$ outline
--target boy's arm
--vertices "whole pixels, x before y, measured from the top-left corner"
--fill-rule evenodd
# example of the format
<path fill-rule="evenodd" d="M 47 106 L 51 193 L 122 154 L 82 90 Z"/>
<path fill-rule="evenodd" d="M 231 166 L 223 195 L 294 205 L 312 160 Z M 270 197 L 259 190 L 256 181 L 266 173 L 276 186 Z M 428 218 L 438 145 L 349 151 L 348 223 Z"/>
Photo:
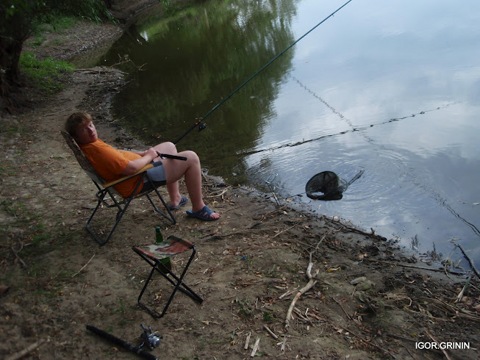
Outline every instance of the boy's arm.
<path fill-rule="evenodd" d="M 130 175 L 135 173 L 153 161 L 157 156 L 156 152 L 153 148 L 149 148 L 151 149 L 146 150 L 140 158 L 133 160 L 129 161 L 125 169 L 123 170 L 122 175 Z"/>

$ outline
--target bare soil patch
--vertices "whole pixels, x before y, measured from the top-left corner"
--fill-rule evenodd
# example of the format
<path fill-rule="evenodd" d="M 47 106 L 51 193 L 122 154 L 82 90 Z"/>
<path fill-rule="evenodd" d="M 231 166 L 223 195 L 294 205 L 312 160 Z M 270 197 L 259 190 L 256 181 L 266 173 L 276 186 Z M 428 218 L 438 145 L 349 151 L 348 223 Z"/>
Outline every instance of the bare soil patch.
<path fill-rule="evenodd" d="M 67 116 L 78 109 L 91 112 L 99 123 L 101 137 L 120 146 L 139 147 L 141 143 L 117 126 L 109 111 L 109 99 L 123 85 L 123 74 L 114 69 L 92 68 L 77 71 L 67 78 L 65 90 L 52 97 L 37 98 L 34 108 L 22 114 L 1 117 L 0 140 L 2 147 L 0 206 L 0 335 L 0 359 L 133 359 L 134 355 L 88 332 L 84 326 L 90 324 L 135 344 L 141 332 L 140 324 L 149 325 L 163 337 L 160 346 L 152 351 L 159 359 L 245 359 L 254 357 L 288 359 L 478 359 L 480 331 L 480 293 L 478 279 L 474 275 L 459 302 L 458 297 L 467 282 L 465 276 L 457 276 L 438 267 L 430 267 L 403 253 L 394 242 L 331 219 L 293 209 L 284 202 L 279 206 L 267 195 L 248 189 L 229 186 L 219 187 L 205 178 L 206 201 L 223 215 L 219 222 L 205 223 L 187 218 L 183 211 L 176 212 L 177 224 L 170 227 L 151 211 L 149 204 L 142 200 L 133 202 L 110 243 L 100 248 L 84 230 L 83 226 L 95 203 L 94 186 L 78 165 L 59 132 Z M 162 225 L 164 236 L 175 235 L 193 242 L 199 252 L 186 278 L 187 283 L 205 299 L 200 306 L 179 292 L 166 315 L 157 321 L 137 306 L 136 301 L 149 268 L 130 248 L 135 245 L 153 242 L 155 225 Z M 47 46 L 43 50 L 54 56 L 72 52 L 88 42 L 90 48 L 102 45 L 117 32 L 108 26 L 97 28 L 93 34 L 83 24 L 61 49 Z M 146 295 L 150 305 L 159 306 L 166 300 L 169 288 L 164 280 L 157 278 Z M 469 343 L 471 349 L 417 349 L 416 342 Z M 180 268 L 185 259 L 173 258 L 174 268 Z M 287 322 L 287 313 L 297 295 L 296 303 Z M 303 294 L 299 293 L 310 281 L 312 287 Z"/>

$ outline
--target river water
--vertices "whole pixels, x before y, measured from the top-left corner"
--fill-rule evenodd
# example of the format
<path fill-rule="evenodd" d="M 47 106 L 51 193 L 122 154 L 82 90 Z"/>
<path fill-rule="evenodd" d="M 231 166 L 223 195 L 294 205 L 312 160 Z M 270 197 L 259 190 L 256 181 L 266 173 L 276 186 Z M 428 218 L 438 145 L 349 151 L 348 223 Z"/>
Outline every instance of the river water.
<path fill-rule="evenodd" d="M 211 174 L 221 175 L 234 184 L 247 184 L 275 194 L 279 200 L 299 204 L 316 213 L 349 221 L 362 228 L 398 240 L 409 249 L 441 255 L 445 259 L 458 259 L 462 256 L 452 242 L 458 243 L 476 263 L 480 266 L 480 141 L 480 46 L 480 1 L 429 0 L 352 1 L 331 17 L 327 17 L 346 2 L 341 1 L 295 0 L 237 1 L 210 1 L 200 6 L 177 13 L 165 20 L 154 11 L 130 29 L 110 50 L 99 63 L 110 65 L 117 63 L 130 74 L 130 82 L 115 99 L 115 114 L 123 124 L 152 144 L 164 140 L 176 141 L 179 149 L 191 148 L 198 152 Z M 347 180 L 363 169 L 365 174 L 348 188 L 341 200 L 333 201 L 312 200 L 305 196 L 305 184 L 311 176 L 328 169 Z M 197 125 L 202 118 L 207 128 L 199 132 Z"/>

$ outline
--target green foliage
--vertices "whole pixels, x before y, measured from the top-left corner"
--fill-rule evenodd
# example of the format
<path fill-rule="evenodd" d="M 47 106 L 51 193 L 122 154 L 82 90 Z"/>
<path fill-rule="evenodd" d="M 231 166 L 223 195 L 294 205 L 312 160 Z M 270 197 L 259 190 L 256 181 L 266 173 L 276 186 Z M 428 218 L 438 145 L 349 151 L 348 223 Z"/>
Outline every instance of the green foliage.
<path fill-rule="evenodd" d="M 36 225 L 34 229 L 34 234 L 32 238 L 32 245 L 34 245 L 38 247 L 43 245 L 45 243 L 51 238 L 51 234 L 49 234 L 45 231 L 45 227 L 42 223 Z"/>
<path fill-rule="evenodd" d="M 44 17 L 42 23 L 35 27 L 35 31 L 36 30 L 40 32 L 45 31 L 51 31 L 58 32 L 72 27 L 78 22 L 77 18 L 70 16 L 55 16 L 49 15 L 51 16 Z"/>
<path fill-rule="evenodd" d="M 78 17 L 97 22 L 108 19 L 114 20 L 106 8 L 104 1 L 98 0 L 84 0 L 80 1 L 74 0 L 48 0 L 43 3 L 50 10 L 43 15 L 45 16 L 53 16 L 47 14 L 52 14 L 57 17 L 60 14 Z"/>
<path fill-rule="evenodd" d="M 105 20 L 114 20 L 102 0 L 44 0 L 40 1 L 24 0 L 0 0 L 0 103 L 2 107 L 0 111 L 4 110 L 3 105 L 6 104 L 5 108 L 12 105 L 11 93 L 13 89 L 18 87 L 20 83 L 20 74 L 22 70 L 42 88 L 49 92 L 56 91 L 61 87 L 57 75 L 69 68 L 60 62 L 56 62 L 47 59 L 43 63 L 39 63 L 28 54 L 22 54 L 22 47 L 25 40 L 30 37 L 38 24 L 47 23 L 53 24 L 53 27 L 66 26 L 60 21 L 54 20 L 72 16 L 98 22 Z M 37 47 L 44 41 L 39 35 L 35 41 Z"/>
<path fill-rule="evenodd" d="M 263 313 L 263 320 L 268 323 L 269 323 L 273 322 L 274 318 L 274 316 L 271 312 L 265 311 Z"/>
<path fill-rule="evenodd" d="M 17 218 L 25 211 L 25 205 L 22 203 L 17 201 L 3 200 L 0 204 L 0 208 L 7 214 L 12 217 Z"/>
<path fill-rule="evenodd" d="M 254 308 L 249 304 L 248 300 L 242 299 L 236 299 L 235 302 L 239 308 L 237 314 L 238 314 L 240 318 L 245 319 L 243 320 L 253 319 L 254 315 Z"/>
<path fill-rule="evenodd" d="M 4 0 L 4 4 L 0 4 L 0 19 L 1 20 L 0 30 L 7 33 L 20 25 L 21 29 L 27 32 L 34 28 L 36 24 L 45 23 L 52 24 L 54 27 L 60 25 L 66 20 L 71 22 L 72 17 L 81 18 L 97 22 L 104 20 L 114 20 L 112 16 L 106 7 L 104 1 L 98 0 L 84 0 L 80 1 L 74 0 L 47 0 L 41 1 L 19 0 Z"/>
<path fill-rule="evenodd" d="M 34 39 L 31 43 L 32 45 L 37 47 L 41 45 L 45 40 L 45 33 L 61 32 L 72 27 L 77 23 L 78 19 L 74 17 L 68 16 L 50 16 L 42 19 L 41 23 L 36 22 L 33 26 L 33 34 L 32 38 Z"/>
<path fill-rule="evenodd" d="M 62 89 L 62 85 L 60 79 L 63 74 L 73 71 L 74 67 L 69 62 L 55 60 L 51 58 L 47 58 L 43 60 L 38 60 L 34 54 L 27 52 L 23 52 L 20 57 L 20 67 L 23 73 L 31 80 L 35 83 L 35 85 L 49 93 L 53 93 Z"/>

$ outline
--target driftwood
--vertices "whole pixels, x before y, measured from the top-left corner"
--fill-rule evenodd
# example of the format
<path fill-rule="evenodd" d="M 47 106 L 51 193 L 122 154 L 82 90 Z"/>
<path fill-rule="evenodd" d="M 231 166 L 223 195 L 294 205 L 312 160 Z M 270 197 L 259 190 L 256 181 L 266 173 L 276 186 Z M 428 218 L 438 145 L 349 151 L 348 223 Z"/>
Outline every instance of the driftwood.
<path fill-rule="evenodd" d="M 293 309 L 294 309 L 296 303 L 301 296 L 302 295 L 309 290 L 315 285 L 317 281 L 314 277 L 319 273 L 318 269 L 314 275 L 311 274 L 311 270 L 313 266 L 313 263 L 309 263 L 309 265 L 307 268 L 307 275 L 309 279 L 308 283 L 302 288 L 299 290 L 292 301 L 288 310 L 285 322 L 285 327 L 288 328 L 289 326 L 289 322 L 291 318 Z"/>
<path fill-rule="evenodd" d="M 287 312 L 285 323 L 285 328 L 289 328 L 289 322 L 292 316 L 292 312 L 295 307 L 295 305 L 298 300 L 302 295 L 313 287 L 317 282 L 316 276 L 318 275 L 319 271 L 318 269 L 312 276 L 313 260 L 312 262 L 313 255 L 318 249 L 320 245 L 323 241 L 327 235 L 324 235 L 317 244 L 314 250 L 310 252 L 309 257 L 309 263 L 307 267 L 306 274 L 309 280 L 307 284 L 297 292 L 291 303 L 289 308 Z"/>

